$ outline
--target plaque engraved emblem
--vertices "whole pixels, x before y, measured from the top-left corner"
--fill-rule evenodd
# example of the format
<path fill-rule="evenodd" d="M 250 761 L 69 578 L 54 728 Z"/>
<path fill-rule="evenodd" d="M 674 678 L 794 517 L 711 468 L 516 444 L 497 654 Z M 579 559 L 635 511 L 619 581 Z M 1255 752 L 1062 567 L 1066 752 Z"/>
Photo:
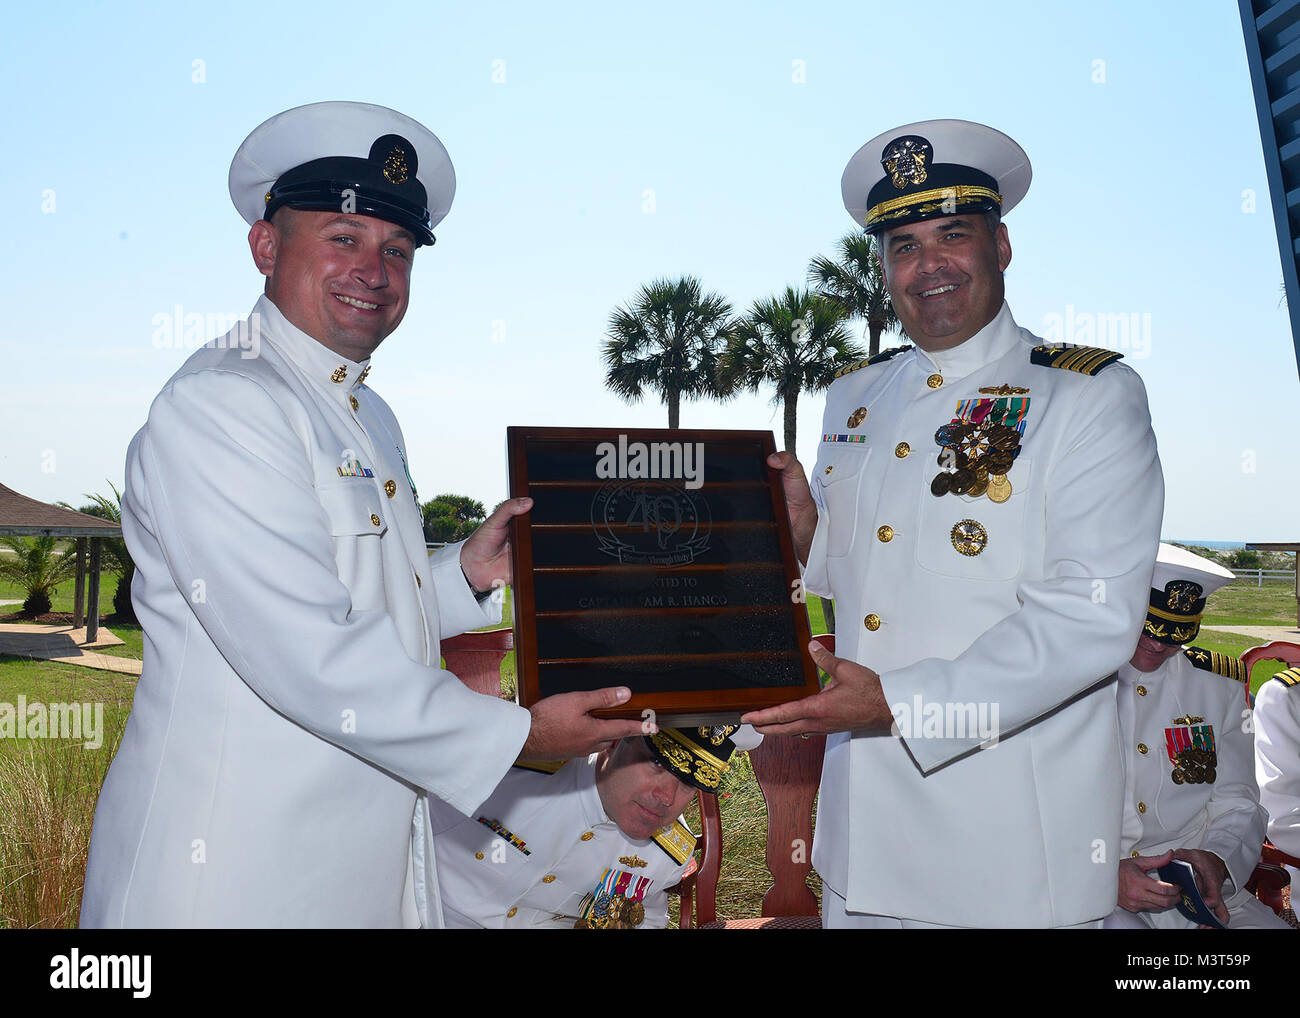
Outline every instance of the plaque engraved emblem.
<path fill-rule="evenodd" d="M 592 502 L 591 518 L 602 552 L 625 564 L 672 566 L 688 565 L 708 548 L 711 526 L 708 502 L 698 494 L 667 482 L 645 481 L 618 481 L 608 483 L 598 491 Z"/>

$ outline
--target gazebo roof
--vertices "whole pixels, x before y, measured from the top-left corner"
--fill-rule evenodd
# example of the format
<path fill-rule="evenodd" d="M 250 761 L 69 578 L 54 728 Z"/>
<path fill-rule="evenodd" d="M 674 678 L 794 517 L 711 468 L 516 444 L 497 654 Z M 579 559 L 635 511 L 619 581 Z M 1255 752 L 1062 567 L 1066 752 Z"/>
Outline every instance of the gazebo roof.
<path fill-rule="evenodd" d="M 0 484 L 0 536 L 111 537 L 122 536 L 122 531 L 119 524 L 65 508 L 37 501 Z"/>

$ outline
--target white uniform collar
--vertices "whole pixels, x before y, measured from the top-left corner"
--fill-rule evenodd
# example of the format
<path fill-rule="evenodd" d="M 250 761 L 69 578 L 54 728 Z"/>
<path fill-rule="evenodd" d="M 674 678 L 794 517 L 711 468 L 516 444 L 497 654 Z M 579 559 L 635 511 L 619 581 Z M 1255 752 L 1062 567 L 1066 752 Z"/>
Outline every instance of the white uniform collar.
<path fill-rule="evenodd" d="M 946 381 L 959 379 L 1002 358 L 1021 342 L 1021 333 L 1005 300 L 995 318 L 973 336 L 958 346 L 947 350 L 927 352 L 916 346 L 916 353 L 923 362 L 927 360 Z"/>
<path fill-rule="evenodd" d="M 1184 653 L 1181 649 L 1178 654 L 1171 655 L 1155 669 L 1149 672 L 1141 672 L 1136 669 L 1127 661 L 1118 668 L 1118 677 L 1121 684 L 1132 686 L 1139 684 L 1150 685 L 1155 685 L 1173 669 L 1177 667 L 1177 659 Z"/>
<path fill-rule="evenodd" d="M 256 303 L 252 313 L 259 316 L 262 333 L 275 347 L 299 368 L 326 393 L 346 399 L 369 373 L 370 357 L 360 363 L 344 358 L 292 324 L 268 296 L 264 293 Z"/>
<path fill-rule="evenodd" d="M 596 784 L 597 754 L 589 756 L 585 767 L 580 768 L 581 773 L 578 779 L 578 791 L 583 823 L 589 828 L 606 823 L 615 823 L 606 814 Z"/>

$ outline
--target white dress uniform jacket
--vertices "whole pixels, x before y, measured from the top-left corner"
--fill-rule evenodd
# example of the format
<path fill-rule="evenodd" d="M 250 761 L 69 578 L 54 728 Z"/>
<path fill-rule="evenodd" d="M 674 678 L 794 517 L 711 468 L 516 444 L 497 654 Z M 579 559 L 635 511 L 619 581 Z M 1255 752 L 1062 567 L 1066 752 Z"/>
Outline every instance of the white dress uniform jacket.
<path fill-rule="evenodd" d="M 624 880 L 645 909 L 641 928 L 664 928 L 667 923 L 667 890 L 680 881 L 694 861 L 689 857 L 680 862 L 653 840 L 632 840 L 605 814 L 596 785 L 596 754 L 588 758 L 569 761 L 553 775 L 514 767 L 487 801 L 468 818 L 440 803 L 432 803 L 431 816 L 437 850 L 437 868 L 446 925 L 450 928 L 572 928 L 583 912 L 584 900 L 605 882 L 615 883 L 622 872 L 631 875 Z M 686 829 L 679 822 L 674 826 L 679 833 Z"/>
<path fill-rule="evenodd" d="M 1285 924 L 1244 888 L 1259 858 L 1267 820 L 1254 781 L 1253 742 L 1247 721 L 1245 688 L 1240 681 L 1194 666 L 1184 653 L 1178 653 L 1147 674 L 1124 664 L 1119 669 L 1119 703 L 1126 777 L 1120 856 L 1158 856 L 1171 849 L 1201 849 L 1219 856 L 1229 872 L 1221 891 L 1230 915 L 1229 926 L 1286 928 Z M 1216 761 L 1214 782 L 1173 781 L 1175 765 L 1169 757 L 1168 740 L 1174 739 L 1177 754 L 1179 733 L 1207 725 L 1212 727 Z M 1193 928 L 1197 925 L 1173 908 L 1159 912 L 1142 912 L 1135 915 L 1152 928 Z M 1188 653 L 1207 655 L 1207 651 L 1189 647 Z M 1191 717 L 1201 722 L 1180 723 L 1178 719 Z"/>
<path fill-rule="evenodd" d="M 1268 839 L 1278 848 L 1290 855 L 1300 858 L 1300 680 L 1296 669 L 1287 669 L 1264 682 L 1256 695 L 1253 715 L 1255 768 L 1260 800 L 1269 817 L 1267 831 Z"/>
<path fill-rule="evenodd" d="M 813 856 L 814 866 L 851 911 L 963 926 L 1059 926 L 1099 919 L 1114 908 L 1121 790 L 1114 685 L 1099 686 L 1133 651 L 1144 615 L 1162 515 L 1163 481 L 1142 382 L 1119 362 L 1093 376 L 1031 363 L 1031 348 L 1042 341 L 1016 325 L 1006 304 L 988 326 L 955 349 L 929 354 L 916 348 L 839 377 L 829 390 L 819 453 L 811 484 L 820 515 L 805 574 L 806 587 L 836 599 L 838 655 L 877 670 L 902 738 L 887 731 L 842 733 L 828 739 Z M 1014 491 L 1005 502 L 930 492 L 940 453 L 935 430 L 954 418 L 958 403 L 1002 384 L 1027 388 L 1030 402 L 1019 456 L 1007 475 Z M 975 556 L 958 553 L 951 531 L 961 520 L 976 520 L 987 532 L 987 545 Z M 995 745 L 976 730 L 979 717 L 998 724 Z M 841 433 L 866 439 L 826 440 Z"/>
<path fill-rule="evenodd" d="M 254 308 L 253 344 L 224 339 L 195 353 L 162 390 L 128 452 L 122 525 L 137 567 L 132 596 L 145 633 L 144 664 L 127 730 L 102 790 L 94 824 L 81 920 L 83 926 L 395 926 L 440 923 L 435 881 L 417 789 L 426 789 L 469 811 L 488 796 L 517 755 L 529 731 L 529 714 L 514 705 L 474 693 L 440 667 L 439 640 L 494 620 L 475 600 L 460 570 L 458 544 L 429 558 L 406 470 L 403 437 L 389 408 L 360 381 L 367 365 L 345 361 L 293 326 L 265 296 Z"/>

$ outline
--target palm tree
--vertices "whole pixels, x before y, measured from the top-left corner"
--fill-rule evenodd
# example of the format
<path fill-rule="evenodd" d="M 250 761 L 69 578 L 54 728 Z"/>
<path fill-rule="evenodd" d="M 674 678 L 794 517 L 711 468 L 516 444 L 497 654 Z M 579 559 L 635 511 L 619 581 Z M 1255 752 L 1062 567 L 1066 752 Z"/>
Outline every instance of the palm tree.
<path fill-rule="evenodd" d="M 615 310 L 611 317 L 603 354 L 607 366 L 606 385 L 628 402 L 638 402 L 647 388 L 659 394 L 668 407 L 668 428 L 680 427 L 680 402 L 683 397 L 725 397 L 726 393 L 718 387 L 718 369 L 732 317 L 732 306 L 718 293 L 703 293 L 700 280 L 686 275 L 677 280 L 659 279 L 643 287 L 630 303 Z"/>
<path fill-rule="evenodd" d="M 10 536 L 0 539 L 15 555 L 0 558 L 0 576 L 17 584 L 26 593 L 22 611 L 31 618 L 50 612 L 52 598 L 57 592 L 57 586 L 75 572 L 76 556 L 59 553 L 56 549 L 57 539 L 51 536 L 42 536 L 27 538 Z"/>
<path fill-rule="evenodd" d="M 837 302 L 844 308 L 846 317 L 863 319 L 866 323 L 869 340 L 867 357 L 879 354 L 881 333 L 900 327 L 878 262 L 878 246 L 873 236 L 861 233 L 849 233 L 839 240 L 839 262 L 817 255 L 810 263 L 808 278 L 823 298 Z"/>
<path fill-rule="evenodd" d="M 795 451 L 797 401 L 800 393 L 824 390 L 842 366 L 861 359 L 865 354 L 844 324 L 844 307 L 810 292 L 787 287 L 783 295 L 756 301 L 747 315 L 735 325 L 721 371 L 720 388 L 741 387 L 757 391 L 762 382 L 774 386 L 773 402 L 784 406 L 784 449 Z"/>

